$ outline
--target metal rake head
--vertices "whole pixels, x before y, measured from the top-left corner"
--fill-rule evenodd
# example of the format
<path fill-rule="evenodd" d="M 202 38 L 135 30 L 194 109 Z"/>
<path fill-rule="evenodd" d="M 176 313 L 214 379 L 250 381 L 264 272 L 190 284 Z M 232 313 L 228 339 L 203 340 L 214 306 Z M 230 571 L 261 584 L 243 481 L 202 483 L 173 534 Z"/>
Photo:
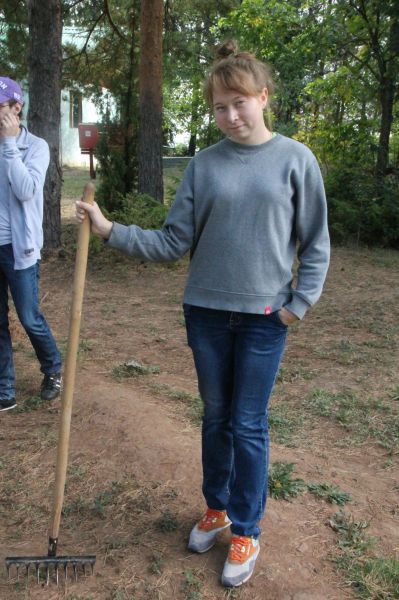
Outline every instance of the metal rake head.
<path fill-rule="evenodd" d="M 94 571 L 94 566 L 96 559 L 96 555 L 88 555 L 84 556 L 62 556 L 54 557 L 50 556 L 34 557 L 7 557 L 5 560 L 8 577 L 10 580 L 11 567 L 16 566 L 17 580 L 19 580 L 19 571 L 21 567 L 25 567 L 25 577 L 29 577 L 31 570 L 34 570 L 37 584 L 41 582 L 41 569 L 45 569 L 45 576 L 44 580 L 47 586 L 50 581 L 51 573 L 54 569 L 56 585 L 59 581 L 59 570 L 62 570 L 66 582 L 68 579 L 68 567 L 72 568 L 74 578 L 77 582 L 79 568 L 83 569 L 83 574 L 86 575 L 86 568 L 90 567 L 92 575 Z"/>

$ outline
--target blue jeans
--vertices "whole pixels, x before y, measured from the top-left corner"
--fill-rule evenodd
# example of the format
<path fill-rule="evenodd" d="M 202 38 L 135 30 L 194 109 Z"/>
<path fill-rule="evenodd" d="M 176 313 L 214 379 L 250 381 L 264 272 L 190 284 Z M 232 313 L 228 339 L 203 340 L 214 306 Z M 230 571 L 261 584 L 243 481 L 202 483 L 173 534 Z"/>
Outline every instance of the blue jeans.
<path fill-rule="evenodd" d="M 287 328 L 281 321 L 277 313 L 261 315 L 215 310 L 186 305 L 184 307 L 189 346 L 192 350 L 198 378 L 199 390 L 204 403 L 204 412 L 202 428 L 203 493 L 208 507 L 219 510 L 226 509 L 231 522 L 233 534 L 258 537 L 260 533 L 259 522 L 265 511 L 268 482 L 267 476 L 269 452 L 268 419 L 268 403 L 284 350 L 287 333 Z"/>
<path fill-rule="evenodd" d="M 40 266 L 39 262 L 29 268 L 21 270 L 14 270 L 14 258 L 11 244 L 0 246 L 0 399 L 11 399 L 15 397 L 15 376 L 11 338 L 9 328 L 8 314 L 9 310 L 8 301 L 8 288 L 10 290 L 19 319 L 29 337 L 41 366 L 41 371 L 45 374 L 59 373 L 61 369 L 61 357 L 50 329 L 39 308 L 39 288 Z"/>

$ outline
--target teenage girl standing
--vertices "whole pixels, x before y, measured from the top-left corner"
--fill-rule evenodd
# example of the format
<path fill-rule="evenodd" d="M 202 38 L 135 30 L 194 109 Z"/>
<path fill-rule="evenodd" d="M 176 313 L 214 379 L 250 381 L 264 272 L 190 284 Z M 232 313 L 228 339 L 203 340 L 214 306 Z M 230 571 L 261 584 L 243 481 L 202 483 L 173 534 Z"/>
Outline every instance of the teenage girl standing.
<path fill-rule="evenodd" d="M 251 577 L 259 551 L 260 521 L 264 513 L 267 495 L 268 447 L 268 402 L 283 353 L 289 326 L 304 315 L 320 296 L 329 263 L 329 242 L 325 193 L 317 161 L 309 149 L 300 143 L 269 130 L 263 117 L 272 83 L 267 66 L 248 53 L 238 51 L 233 41 L 219 48 L 219 57 L 205 82 L 204 94 L 213 112 L 217 125 L 225 137 L 222 141 L 200 152 L 191 160 L 162 230 L 143 230 L 136 225 L 126 226 L 108 221 L 97 206 L 77 201 L 77 218 L 82 221 L 87 210 L 92 222 L 92 231 L 107 240 L 107 244 L 131 255 L 153 261 L 175 260 L 191 250 L 191 259 L 183 301 L 189 345 L 192 350 L 204 409 L 202 437 L 203 491 L 207 507 L 204 517 L 192 528 L 188 548 L 201 554 L 213 546 L 220 531 L 230 526 L 232 535 L 230 549 L 222 572 L 222 584 L 229 587 L 239 586 Z M 292 265 L 296 255 L 299 262 L 296 285 L 293 285 Z"/>

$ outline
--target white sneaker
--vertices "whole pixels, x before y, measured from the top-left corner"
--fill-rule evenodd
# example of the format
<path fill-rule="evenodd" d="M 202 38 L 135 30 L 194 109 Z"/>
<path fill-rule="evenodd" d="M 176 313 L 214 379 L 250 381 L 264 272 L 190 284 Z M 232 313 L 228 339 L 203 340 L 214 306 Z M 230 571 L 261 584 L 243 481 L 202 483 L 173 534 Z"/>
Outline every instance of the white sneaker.
<path fill-rule="evenodd" d="M 208 508 L 201 520 L 195 525 L 190 534 L 188 545 L 188 549 L 194 552 L 201 553 L 205 552 L 211 548 L 215 544 L 217 535 L 221 531 L 230 526 L 231 522 L 227 515 L 226 511 L 221 511 Z"/>
<path fill-rule="evenodd" d="M 221 580 L 222 584 L 226 587 L 237 587 L 248 581 L 252 574 L 260 549 L 259 541 L 251 537 L 241 536 L 233 536 L 231 542 L 228 556 L 224 565 Z"/>

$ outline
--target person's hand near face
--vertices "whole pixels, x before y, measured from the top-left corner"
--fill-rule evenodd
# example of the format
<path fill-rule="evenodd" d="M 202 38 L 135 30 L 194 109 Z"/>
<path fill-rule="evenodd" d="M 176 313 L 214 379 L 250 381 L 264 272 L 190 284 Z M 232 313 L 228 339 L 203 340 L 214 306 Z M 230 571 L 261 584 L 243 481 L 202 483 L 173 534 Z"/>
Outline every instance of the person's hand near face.
<path fill-rule="evenodd" d="M 7 104 L 2 104 L 4 105 L 0 105 L 0 136 L 5 137 L 17 137 L 20 132 L 20 120 L 18 114 L 21 108 L 19 104 L 16 104 L 11 107 Z"/>

